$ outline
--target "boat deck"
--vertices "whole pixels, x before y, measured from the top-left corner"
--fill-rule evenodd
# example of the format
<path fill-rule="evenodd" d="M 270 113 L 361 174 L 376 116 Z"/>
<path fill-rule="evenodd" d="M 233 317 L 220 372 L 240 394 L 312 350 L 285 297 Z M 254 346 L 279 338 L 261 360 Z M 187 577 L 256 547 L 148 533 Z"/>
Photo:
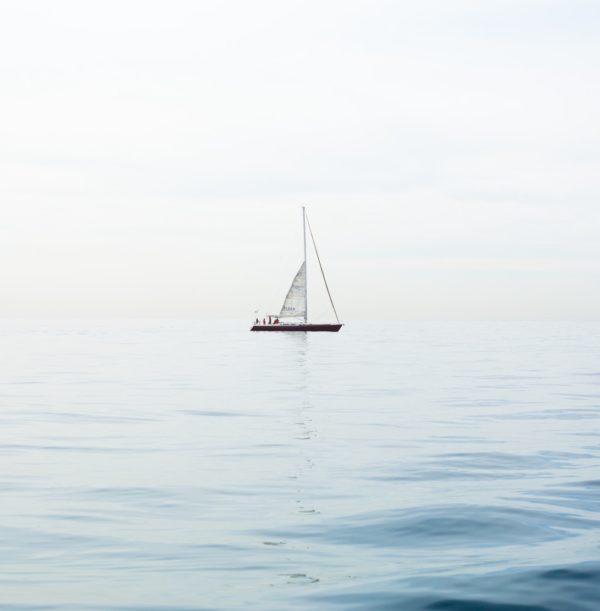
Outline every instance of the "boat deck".
<path fill-rule="evenodd" d="M 331 324 L 326 323 L 320 324 L 303 323 L 299 324 L 284 324 L 280 323 L 278 324 L 264 325 L 260 324 L 251 326 L 251 331 L 278 332 L 337 332 L 341 329 L 342 325 L 341 323 Z"/>

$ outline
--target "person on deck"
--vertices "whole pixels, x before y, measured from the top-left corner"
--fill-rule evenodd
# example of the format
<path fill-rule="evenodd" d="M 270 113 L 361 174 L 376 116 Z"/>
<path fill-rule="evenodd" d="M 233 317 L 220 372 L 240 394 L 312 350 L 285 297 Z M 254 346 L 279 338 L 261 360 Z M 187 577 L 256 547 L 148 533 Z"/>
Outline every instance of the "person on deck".
<path fill-rule="evenodd" d="M 273 324 L 272 323 L 272 318 L 270 314 L 269 316 L 269 325 Z"/>
<path fill-rule="evenodd" d="M 260 324 L 259 320 L 257 317 L 255 320 L 255 324 L 257 325 Z"/>
<path fill-rule="evenodd" d="M 274 322 L 275 325 L 279 324 L 279 320 L 277 317 Z"/>
<path fill-rule="evenodd" d="M 263 319 L 262 324 L 265 325 L 266 325 L 266 322 L 264 318 Z"/>

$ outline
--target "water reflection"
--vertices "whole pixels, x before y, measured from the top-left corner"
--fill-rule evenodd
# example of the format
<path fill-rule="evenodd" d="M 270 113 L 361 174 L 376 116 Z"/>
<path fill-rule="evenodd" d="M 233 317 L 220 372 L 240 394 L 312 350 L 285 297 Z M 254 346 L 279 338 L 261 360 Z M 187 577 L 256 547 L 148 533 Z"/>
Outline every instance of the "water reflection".
<path fill-rule="evenodd" d="M 307 525 L 306 520 L 320 514 L 315 486 L 315 475 L 319 468 L 315 455 L 313 443 L 317 436 L 317 426 L 314 415 L 315 405 L 312 397 L 311 378 L 311 339 L 308 334 L 291 334 L 286 337 L 289 349 L 294 356 L 293 361 L 296 365 L 293 375 L 295 390 L 294 400 L 290 409 L 291 443 L 298 457 L 291 463 L 295 466 L 289 476 L 295 485 L 295 502 L 290 508 L 290 521 L 296 524 L 294 528 Z M 312 559 L 309 553 L 307 565 L 306 550 L 310 551 L 310 544 L 306 544 L 302 556 L 297 559 L 297 572 L 280 574 L 288 585 L 304 585 L 317 583 L 320 579 L 311 572 Z M 301 523 L 298 523 L 298 516 L 302 516 Z"/>

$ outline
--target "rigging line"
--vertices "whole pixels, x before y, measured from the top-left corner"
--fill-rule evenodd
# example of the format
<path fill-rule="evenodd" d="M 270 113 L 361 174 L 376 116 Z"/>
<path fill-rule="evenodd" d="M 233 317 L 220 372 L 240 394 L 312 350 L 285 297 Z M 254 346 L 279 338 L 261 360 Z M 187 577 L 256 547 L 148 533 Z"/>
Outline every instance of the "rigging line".
<path fill-rule="evenodd" d="M 324 282 L 329 298 L 331 304 L 338 323 L 339 323 L 339 318 L 330 292 L 321 261 L 319 255 L 315 240 L 309 220 L 307 215 L 305 212 L 305 216 L 317 258 L 322 275 Z"/>

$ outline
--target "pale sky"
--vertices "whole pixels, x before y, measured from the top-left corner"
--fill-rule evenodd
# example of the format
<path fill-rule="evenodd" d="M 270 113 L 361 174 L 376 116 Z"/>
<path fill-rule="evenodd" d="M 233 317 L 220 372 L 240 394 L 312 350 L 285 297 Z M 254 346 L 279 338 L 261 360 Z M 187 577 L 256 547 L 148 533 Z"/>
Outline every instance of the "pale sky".
<path fill-rule="evenodd" d="M 301 260 L 301 205 L 307 205 L 338 310 L 343 318 L 452 319 L 600 319 L 600 3 L 593 0 L 355 0 L 283 1 L 0 0 L 0 288 L 0 316 L 140 316 L 252 318 L 255 309 L 277 311 Z M 313 273 L 309 278 L 317 299 L 322 291 Z"/>

